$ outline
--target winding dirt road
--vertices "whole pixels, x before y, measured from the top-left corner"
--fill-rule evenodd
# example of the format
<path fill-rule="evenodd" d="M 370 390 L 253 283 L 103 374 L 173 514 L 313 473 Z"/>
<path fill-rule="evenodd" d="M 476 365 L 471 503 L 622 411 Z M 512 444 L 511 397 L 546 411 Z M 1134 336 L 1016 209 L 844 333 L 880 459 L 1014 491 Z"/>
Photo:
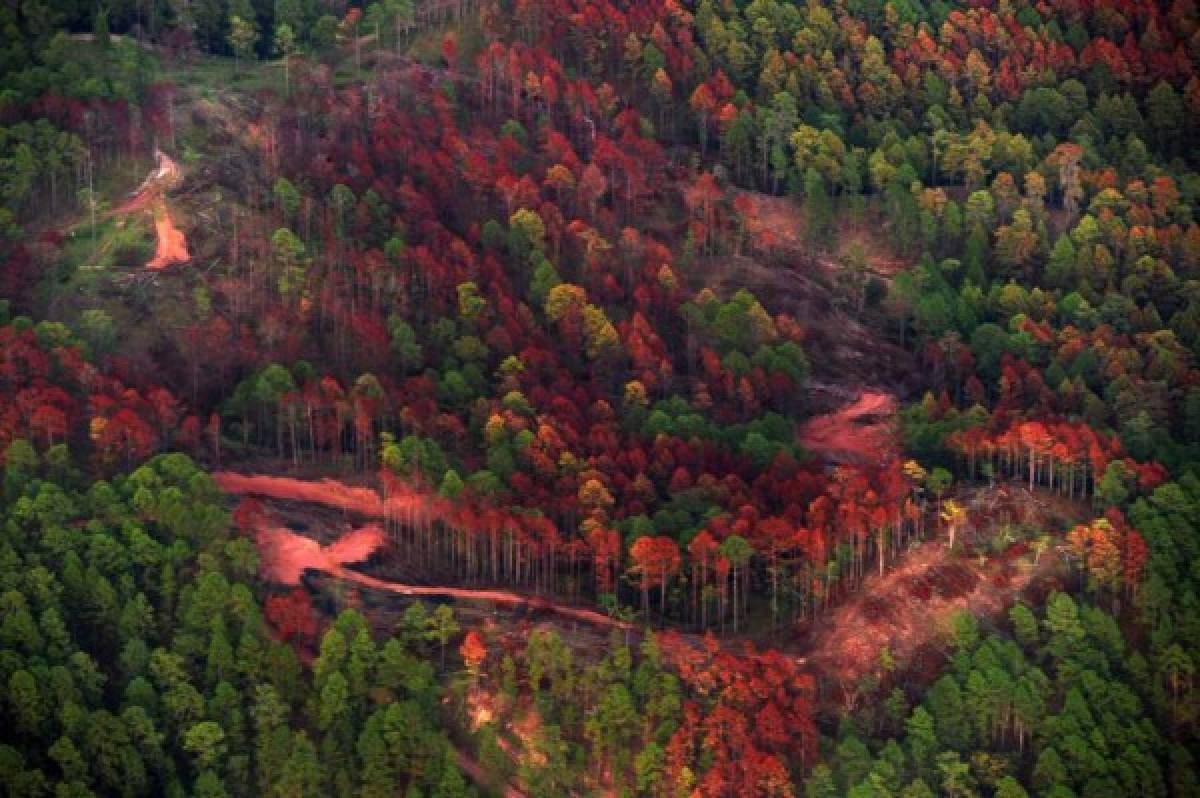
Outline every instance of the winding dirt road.
<path fill-rule="evenodd" d="M 950 616 L 963 609 L 983 617 L 997 617 L 1035 580 L 1054 569 L 1046 556 L 1039 567 L 1022 549 L 991 557 L 965 557 L 948 550 L 941 540 L 929 540 L 906 552 L 884 576 L 869 575 L 862 587 L 827 615 L 799 647 L 785 646 L 784 656 L 848 686 L 879 666 L 879 652 L 887 648 L 901 668 L 937 640 Z M 346 525 L 344 533 L 327 546 L 282 526 L 263 513 L 253 523 L 265 579 L 278 584 L 297 586 L 306 570 L 315 570 L 370 589 L 405 596 L 436 596 L 546 612 L 601 627 L 637 631 L 637 627 L 593 610 L 559 604 L 548 599 L 507 591 L 407 584 L 376 578 L 349 566 L 366 561 L 387 544 L 387 533 L 378 521 L 403 517 L 399 510 L 427 505 L 432 499 L 416 491 L 394 492 L 385 499 L 369 488 L 352 486 L 333 480 L 307 481 L 294 478 L 215 472 L 213 477 L 224 492 L 331 507 L 371 520 L 361 527 Z M 968 505 L 991 499 L 986 517 L 997 523 L 1020 516 L 1045 529 L 1067 529 L 1079 508 L 1042 507 L 1038 495 L 1000 485 L 976 488 Z M 854 435 L 845 425 L 866 422 L 869 427 L 895 407 L 893 398 L 883 394 L 864 394 L 828 419 L 835 442 L 854 443 L 837 437 Z M 691 649 L 704 646 L 703 637 L 679 631 L 670 638 Z M 997 497 L 1004 500 L 1003 511 L 993 506 Z M 982 528 L 978 539 L 987 539 L 992 532 Z"/>
<path fill-rule="evenodd" d="M 387 544 L 386 532 L 377 521 L 351 528 L 328 546 L 322 546 L 318 541 L 271 523 L 267 514 L 259 514 L 254 523 L 262 576 L 267 581 L 287 586 L 299 585 L 306 570 L 320 571 L 343 580 L 381 591 L 408 596 L 439 596 L 486 601 L 509 606 L 530 606 L 551 611 L 576 620 L 621 628 L 630 626 L 601 614 L 503 591 L 477 590 L 409 585 L 375 578 L 346 566 L 365 561 Z M 386 500 L 370 488 L 348 486 L 334 480 L 308 481 L 279 477 L 244 475 L 231 472 L 215 472 L 212 476 L 222 490 L 232 495 L 247 494 L 271 499 L 312 503 L 381 520 L 422 500 L 419 493 L 389 496 Z M 455 745 L 456 764 L 481 789 L 490 791 L 495 787 L 479 762 L 467 751 Z M 501 790 L 502 798 L 526 798 L 525 793 L 508 783 Z"/>
<path fill-rule="evenodd" d="M 632 625 L 593 610 L 565 605 L 540 597 L 499 590 L 416 585 L 383 580 L 346 566 L 366 561 L 386 544 L 386 532 L 376 523 L 352 529 L 324 548 L 315 540 L 262 519 L 255 529 L 264 579 L 283 585 L 298 585 L 305 570 L 317 570 L 372 589 L 404 596 L 434 596 L 491 603 L 502 606 L 551 612 L 569 619 L 610 628 L 633 629 Z M 319 504 L 377 519 L 396 516 L 398 511 L 423 500 L 419 493 L 394 494 L 385 500 L 370 488 L 354 487 L 331 480 L 312 482 L 290 478 L 215 472 L 213 478 L 225 493 L 252 495 L 275 499 Z"/>

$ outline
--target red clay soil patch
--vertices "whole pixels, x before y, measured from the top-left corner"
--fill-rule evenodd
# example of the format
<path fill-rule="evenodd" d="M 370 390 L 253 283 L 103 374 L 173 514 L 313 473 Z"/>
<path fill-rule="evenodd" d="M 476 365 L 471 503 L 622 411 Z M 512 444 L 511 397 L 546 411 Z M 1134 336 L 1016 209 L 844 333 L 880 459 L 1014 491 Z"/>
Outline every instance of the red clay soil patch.
<path fill-rule="evenodd" d="M 319 504 L 355 512 L 372 517 L 382 517 L 383 504 L 379 494 L 369 488 L 348 486 L 344 483 L 329 479 L 310 481 L 291 478 L 259 475 L 245 475 L 232 472 L 217 471 L 212 474 L 213 479 L 224 492 L 236 494 L 252 494 L 269 498 Z"/>
<path fill-rule="evenodd" d="M 185 236 L 177 227 L 163 198 L 167 190 L 179 180 L 179 170 L 177 164 L 163 152 L 156 150 L 157 166 L 127 200 L 115 209 L 112 213 L 125 215 L 150 209 L 153 210 L 157 240 L 155 257 L 145 265 L 149 270 L 162 270 L 173 264 L 187 262 L 190 258 Z"/>
<path fill-rule="evenodd" d="M 331 479 L 311 481 L 292 478 L 261 475 L 245 475 L 232 472 L 219 471 L 212 474 L 214 480 L 225 493 L 254 495 L 275 499 L 322 505 L 371 518 L 383 519 L 389 515 L 398 516 L 416 506 L 429 503 L 430 498 L 420 491 L 402 487 L 393 491 L 386 500 L 371 488 L 350 485 Z"/>
<path fill-rule="evenodd" d="M 746 228 L 756 248 L 766 251 L 781 249 L 799 249 L 805 246 L 803 235 L 807 225 L 800 207 L 790 199 L 752 192 L 743 192 L 740 194 L 748 199 L 753 210 L 747 221 Z"/>
<path fill-rule="evenodd" d="M 766 253 L 779 252 L 814 254 L 812 244 L 806 240 L 807 222 L 801 204 L 788 197 L 780 197 L 754 192 L 743 191 L 738 194 L 747 200 L 752 210 L 746 221 L 746 229 L 749 234 L 753 249 Z M 835 267 L 841 257 L 853 246 L 859 247 L 865 256 L 868 270 L 887 279 L 911 266 L 912 261 L 893 256 L 889 251 L 889 243 L 882 231 L 860 223 L 836 223 L 833 238 L 836 242 L 835 251 L 827 257 L 821 256 L 821 262 L 827 267 Z"/>
<path fill-rule="evenodd" d="M 949 554 L 942 541 L 928 541 L 906 555 L 894 569 L 881 577 L 873 573 L 859 591 L 817 624 L 809 638 L 807 661 L 820 673 L 849 690 L 865 675 L 878 671 L 880 652 L 887 646 L 899 666 L 936 667 L 941 659 L 939 637 L 951 616 L 962 609 L 988 618 L 1000 615 L 1039 572 L 1051 569 L 1050 558 L 1043 558 L 1041 568 L 1022 567 L 1002 558 L 981 564 Z"/>
<path fill-rule="evenodd" d="M 875 461 L 895 448 L 894 417 L 896 410 L 896 398 L 889 394 L 865 391 L 854 401 L 831 413 L 815 417 L 807 421 L 800 430 L 800 441 L 803 446 L 832 460 L 843 461 Z"/>
<path fill-rule="evenodd" d="M 289 586 L 299 585 L 304 571 L 310 568 L 331 573 L 336 572 L 346 564 L 364 562 L 385 544 L 385 535 L 379 524 L 371 524 L 348 532 L 332 545 L 323 547 L 316 541 L 283 527 L 273 526 L 265 519 L 259 524 L 256 534 L 259 549 L 262 576 L 269 581 Z"/>
<path fill-rule="evenodd" d="M 264 579 L 290 586 L 298 585 L 304 572 L 311 569 L 375 590 L 412 597 L 435 596 L 550 612 L 574 620 L 613 628 L 628 629 L 632 625 L 596 611 L 560 604 L 541 597 L 526 596 L 508 591 L 417 585 L 383 580 L 346 567 L 350 563 L 362 562 L 386 545 L 387 535 L 377 523 L 355 529 L 350 528 L 330 545 L 322 547 L 317 541 L 280 525 L 262 512 L 253 521 L 260 557 L 260 567 Z M 395 507 L 405 508 L 424 499 L 419 492 L 394 489 L 386 502 L 370 488 L 352 487 L 333 480 L 315 482 L 268 476 L 247 476 L 218 471 L 213 476 L 219 487 L 227 493 L 248 493 L 282 500 L 303 501 L 350 510 L 371 517 L 402 517 Z"/>
<path fill-rule="evenodd" d="M 156 253 L 154 258 L 146 264 L 147 269 L 160 270 L 177 263 L 184 263 L 191 259 L 184 234 L 176 226 L 165 203 L 160 201 L 155 212 L 155 225 L 157 237 Z"/>

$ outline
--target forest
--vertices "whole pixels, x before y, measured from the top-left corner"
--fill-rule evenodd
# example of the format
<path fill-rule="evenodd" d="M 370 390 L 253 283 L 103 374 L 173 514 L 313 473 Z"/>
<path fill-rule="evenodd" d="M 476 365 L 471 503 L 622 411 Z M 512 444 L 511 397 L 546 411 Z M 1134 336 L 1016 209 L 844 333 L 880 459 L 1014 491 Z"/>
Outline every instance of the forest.
<path fill-rule="evenodd" d="M 90 796 L 834 798 L 1184 798 L 1200 792 L 1200 13 L 1194 0 L 374 0 L 23 0 L 0 7 L 0 777 L 6 796 Z"/>

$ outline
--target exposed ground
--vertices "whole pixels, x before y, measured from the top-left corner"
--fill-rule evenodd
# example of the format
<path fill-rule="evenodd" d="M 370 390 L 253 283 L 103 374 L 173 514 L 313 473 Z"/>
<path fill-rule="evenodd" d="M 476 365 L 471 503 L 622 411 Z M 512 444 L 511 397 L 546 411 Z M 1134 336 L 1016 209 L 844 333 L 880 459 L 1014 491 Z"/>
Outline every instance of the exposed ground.
<path fill-rule="evenodd" d="M 756 209 L 749 224 L 751 243 L 746 254 L 700 257 L 684 274 L 692 289 L 708 287 L 724 297 L 743 287 L 755 294 L 770 312 L 792 314 L 806 329 L 805 350 L 821 354 L 812 358 L 814 377 L 820 386 L 808 391 L 807 400 L 818 411 L 831 411 L 848 401 L 854 401 L 862 391 L 908 397 L 918 391 L 922 380 L 912 355 L 884 334 L 885 318 L 870 309 L 860 311 L 861 289 L 851 288 L 842 263 L 851 251 L 857 251 L 866 266 L 861 280 L 873 276 L 886 281 L 906 263 L 891 256 L 881 234 L 847 223 L 838 227 L 829 252 L 806 242 L 803 211 L 793 199 L 742 191 Z"/>
<path fill-rule="evenodd" d="M 147 269 L 160 270 L 177 263 L 184 263 L 191 259 L 184 234 L 177 228 L 165 203 L 161 202 L 154 212 L 155 218 L 155 227 L 157 240 L 154 258 L 146 264 Z"/>
<path fill-rule="evenodd" d="M 771 645 L 823 685 L 824 707 L 851 708 L 868 697 L 863 676 L 882 676 L 881 653 L 888 649 L 896 666 L 891 681 L 919 682 L 933 678 L 946 661 L 949 623 L 957 612 L 967 610 L 989 625 L 1022 596 L 1052 583 L 1060 564 L 1053 548 L 1038 555 L 1018 539 L 1033 530 L 1062 531 L 1085 513 L 1079 504 L 1054 494 L 1032 493 L 1015 483 L 977 487 L 957 497 L 968 507 L 969 527 L 959 534 L 962 550 L 950 552 L 936 529 L 926 531 L 932 539 L 911 548 L 882 576 L 872 572 L 861 587 L 813 625 L 797 627 L 798 637 L 782 636 Z M 395 581 L 366 574 L 361 567 L 387 557 L 387 534 L 378 521 L 398 518 L 397 509 L 421 502 L 420 493 L 396 492 L 385 499 L 370 488 L 324 479 L 319 481 L 218 472 L 213 476 L 225 492 L 256 497 L 263 511 L 247 514 L 259 547 L 263 578 L 283 586 L 302 584 L 316 590 L 331 611 L 339 602 L 371 609 L 372 623 L 384 629 L 395 624 L 408 600 L 418 598 L 454 602 L 464 627 L 483 628 L 495 648 L 512 654 L 522 649 L 534 628 L 551 625 L 582 660 L 597 657 L 606 649 L 606 635 L 615 627 L 636 638 L 640 630 L 598 612 L 503 590 L 470 589 Z M 868 432 L 886 421 L 895 401 L 884 394 L 864 394 L 841 411 L 817 419 L 810 434 L 845 452 L 866 453 L 845 426 L 865 425 Z M 540 716 L 529 706 L 520 707 L 502 726 L 499 742 L 516 762 L 528 755 Z M 465 693 L 465 710 L 473 728 L 498 718 L 493 695 L 478 683 Z M 689 658 L 706 645 L 696 634 L 669 630 L 658 638 L 666 661 Z M 462 747 L 455 746 L 460 767 L 481 789 L 495 790 L 482 766 Z M 986 548 L 1009 533 L 1014 541 L 993 557 L 983 554 Z M 499 788 L 504 798 L 526 798 L 519 784 Z"/>
<path fill-rule="evenodd" d="M 972 526 L 960 534 L 963 553 L 948 551 L 944 536 L 935 528 L 927 533 L 934 538 L 912 548 L 885 575 L 871 574 L 861 588 L 820 619 L 800 642 L 813 669 L 838 688 L 843 701 L 852 707 L 862 677 L 881 672 L 881 655 L 886 647 L 899 671 L 918 681 L 933 677 L 947 657 L 946 638 L 953 615 L 966 609 L 986 625 L 997 621 L 1021 596 L 1053 586 L 1063 565 L 1057 550 L 1049 547 L 1043 552 L 1019 538 L 1032 531 L 1061 532 L 1086 515 L 1086 506 L 1057 495 L 1029 491 L 1015 483 L 975 488 L 958 498 L 968 507 Z M 1001 552 L 988 556 L 986 546 L 1007 534 L 1012 538 Z"/>
<path fill-rule="evenodd" d="M 755 249 L 765 254 L 817 254 L 805 237 L 808 228 L 802 208 L 794 199 L 750 191 L 738 190 L 737 196 L 748 198 L 752 211 L 746 227 Z M 863 224 L 850 221 L 835 222 L 832 251 L 820 257 L 827 269 L 833 269 L 856 247 L 864 258 L 867 271 L 881 277 L 890 277 L 907 266 L 908 262 L 891 254 L 881 230 L 870 229 Z"/>
<path fill-rule="evenodd" d="M 1084 515 L 1083 507 L 1060 496 L 1029 492 L 1015 484 L 974 488 L 959 498 L 968 508 L 972 526 L 959 534 L 964 552 L 949 552 L 935 529 L 928 534 L 936 538 L 913 547 L 883 576 L 873 575 L 855 592 L 792 645 L 792 655 L 801 655 L 815 669 L 848 686 L 877 669 L 881 650 L 887 648 L 900 666 L 929 654 L 928 647 L 937 647 L 946 624 L 955 612 L 965 609 L 985 619 L 999 617 L 1035 579 L 1049 575 L 1058 564 L 1053 549 L 1039 556 L 1017 538 L 1033 530 L 1063 530 Z M 377 558 L 386 547 L 387 534 L 377 522 L 356 525 L 355 516 L 377 520 L 385 518 L 386 501 L 371 489 L 345 485 L 330 479 L 312 482 L 297 479 L 216 472 L 213 476 L 225 492 L 265 498 L 265 511 L 255 518 L 254 530 L 260 551 L 262 574 L 267 581 L 290 586 L 300 584 L 307 572 L 319 572 L 362 588 L 405 597 L 430 597 L 547 613 L 561 619 L 604 628 L 631 629 L 630 625 L 598 612 L 504 590 L 473 589 L 392 581 L 374 576 L 352 566 Z M 984 546 L 1007 531 L 1014 541 L 995 557 L 983 554 Z M 884 397 L 865 397 L 857 403 L 860 412 L 879 411 L 889 405 Z M 316 520 L 310 525 L 296 520 L 307 513 Z"/>
<path fill-rule="evenodd" d="M 864 390 L 858 397 L 832 412 L 809 419 L 800 429 L 799 440 L 804 447 L 832 461 L 874 462 L 886 453 L 896 450 L 895 424 L 896 400 L 892 394 Z"/>
<path fill-rule="evenodd" d="M 269 581 L 284 585 L 299 585 L 306 570 L 320 571 L 359 586 L 407 597 L 434 597 L 485 603 L 511 608 L 525 608 L 553 613 L 567 619 L 610 628 L 627 629 L 630 625 L 599 612 L 509 591 L 421 585 L 381 579 L 347 566 L 369 560 L 386 545 L 386 535 L 378 523 L 356 528 L 347 525 L 334 543 L 323 546 L 317 540 L 278 524 L 268 511 L 256 520 L 254 530 L 259 549 L 262 576 Z M 369 489 L 350 487 L 331 480 L 312 482 L 280 477 L 252 476 L 218 472 L 213 477 L 226 493 L 244 493 L 278 500 L 310 502 L 379 519 L 401 517 L 401 511 L 421 501 L 420 493 L 394 494 L 385 500 Z"/>
<path fill-rule="evenodd" d="M 881 654 L 886 647 L 898 664 L 907 665 L 920 656 L 932 655 L 940 659 L 944 650 L 943 637 L 950 619 L 957 611 L 968 610 L 980 617 L 997 618 L 1040 571 L 1045 572 L 1052 559 L 1046 556 L 1035 569 L 1031 557 L 1022 557 L 1021 546 L 981 564 L 965 558 L 950 557 L 943 540 L 925 542 L 904 556 L 897 566 L 882 576 L 872 575 L 863 588 L 823 618 L 818 631 L 810 637 L 809 663 L 850 697 L 860 678 L 879 671 Z"/>
<path fill-rule="evenodd" d="M 185 236 L 176 226 L 165 198 L 166 192 L 178 184 L 181 179 L 179 168 L 175 161 L 161 151 L 156 150 L 157 166 L 125 202 L 112 211 L 113 215 L 124 216 L 142 212 L 149 212 L 153 215 L 157 241 L 154 258 L 145 265 L 149 270 L 160 270 L 177 263 L 186 263 L 190 257 Z"/>
<path fill-rule="evenodd" d="M 255 532 L 261 560 L 261 575 L 268 581 L 282 585 L 299 585 L 305 570 L 313 569 L 341 575 L 347 565 L 366 561 L 385 544 L 383 528 L 376 524 L 351 529 L 330 546 L 322 546 L 318 541 L 283 527 L 274 526 L 265 520 Z"/>
<path fill-rule="evenodd" d="M 804 237 L 807 225 L 803 215 L 794 201 L 786 197 L 779 197 L 752 191 L 739 191 L 738 195 L 747 198 L 753 211 L 747 222 L 747 230 L 756 247 L 765 251 L 803 251 L 807 249 Z"/>

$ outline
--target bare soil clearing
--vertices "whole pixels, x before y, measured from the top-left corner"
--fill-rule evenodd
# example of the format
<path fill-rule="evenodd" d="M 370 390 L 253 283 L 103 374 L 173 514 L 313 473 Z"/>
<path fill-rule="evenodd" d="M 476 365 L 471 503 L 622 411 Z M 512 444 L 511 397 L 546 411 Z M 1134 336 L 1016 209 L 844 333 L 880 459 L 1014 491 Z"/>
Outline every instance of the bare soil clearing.
<path fill-rule="evenodd" d="M 807 227 L 804 216 L 799 207 L 789 198 L 748 191 L 742 191 L 737 194 L 749 200 L 752 212 L 746 223 L 747 230 L 756 247 L 768 252 L 776 250 L 802 251 L 807 249 L 805 238 Z"/>
<path fill-rule="evenodd" d="M 1066 528 L 1085 513 L 1081 506 L 1062 497 L 1032 493 L 1014 484 L 977 487 L 961 498 L 970 511 L 973 526 L 959 534 L 966 553 L 948 551 L 942 539 L 926 541 L 907 552 L 884 576 L 869 575 L 862 587 L 790 645 L 788 654 L 851 693 L 862 676 L 878 671 L 880 654 L 886 647 L 900 668 L 928 659 L 938 664 L 944 631 L 953 614 L 964 609 L 984 619 L 997 619 L 1036 580 L 1050 577 L 1059 564 L 1052 550 L 1036 558 L 1025 544 L 1015 542 L 999 555 L 987 557 L 975 549 L 1011 523 L 1052 531 Z M 312 482 L 286 477 L 252 476 L 217 471 L 214 478 L 226 493 L 251 495 L 285 503 L 291 522 L 285 527 L 269 507 L 255 526 L 264 579 L 283 585 L 299 585 L 305 573 L 315 571 L 363 588 L 406 597 L 429 597 L 476 602 L 509 609 L 542 612 L 597 628 L 634 629 L 631 625 L 596 611 L 509 591 L 415 584 L 379 578 L 350 566 L 376 558 L 387 548 L 387 534 L 377 522 L 355 526 L 347 515 L 329 522 L 330 510 L 377 520 L 385 518 L 391 502 L 418 502 L 420 494 L 385 499 L 369 488 L 351 486 L 329 479 Z M 895 405 L 889 396 L 864 395 L 838 416 L 854 419 L 881 416 Z M 325 513 L 327 530 L 318 523 L 295 532 L 306 507 L 315 516 Z M 677 632 L 669 636 L 688 646 L 702 645 L 698 636 Z"/>
<path fill-rule="evenodd" d="M 829 413 L 811 418 L 800 429 L 800 442 L 804 447 L 833 461 L 874 462 L 896 449 L 895 416 L 897 405 L 895 397 L 890 394 L 873 391 L 863 391 L 856 399 Z"/>
<path fill-rule="evenodd" d="M 611 628 L 628 629 L 632 625 L 592 610 L 565 605 L 542 598 L 501 590 L 475 589 L 410 584 L 381 579 L 346 566 L 364 562 L 384 548 L 388 537 L 378 523 L 346 530 L 332 545 L 322 546 L 317 540 L 273 523 L 268 516 L 258 520 L 255 532 L 260 553 L 262 576 L 269 581 L 291 586 L 299 585 L 305 570 L 320 571 L 363 587 L 410 597 L 439 597 L 470 601 L 480 601 L 502 606 L 547 611 L 568 619 Z M 331 480 L 311 483 L 289 478 L 241 475 L 218 471 L 213 477 L 222 489 L 230 493 L 246 493 L 280 500 L 312 502 L 375 518 L 397 517 L 397 507 L 405 507 L 420 500 L 420 494 L 392 495 L 385 500 L 368 488 L 353 488 Z"/>
<path fill-rule="evenodd" d="M 164 201 L 160 200 L 155 210 L 155 226 L 157 238 L 156 250 L 154 258 L 146 264 L 146 268 L 153 270 L 160 270 L 177 263 L 186 263 L 190 258 L 185 236 L 176 226 Z"/>
<path fill-rule="evenodd" d="M 190 258 L 185 235 L 176 226 L 165 198 L 166 192 L 181 181 L 180 171 L 175 161 L 161 151 L 156 150 L 157 166 L 128 199 L 112 212 L 118 215 L 125 215 L 145 211 L 153 213 L 157 239 L 155 257 L 146 264 L 147 269 L 158 271 L 174 264 L 187 262 Z"/>
<path fill-rule="evenodd" d="M 287 529 L 264 522 L 256 531 L 257 543 L 260 552 L 262 577 L 268 581 L 287 586 L 299 585 L 305 571 L 311 568 L 337 574 L 346 565 L 366 561 L 385 544 L 384 530 L 377 524 L 351 529 L 330 546 L 322 546 L 318 541 Z"/>
<path fill-rule="evenodd" d="M 929 540 L 911 549 L 885 575 L 869 575 L 862 587 L 820 620 L 798 644 L 808 652 L 808 662 L 817 672 L 841 687 L 845 701 L 854 701 L 857 683 L 866 675 L 880 673 L 880 654 L 886 647 L 899 669 L 918 679 L 930 678 L 947 656 L 945 640 L 952 616 L 964 609 L 988 624 L 999 619 L 1021 596 L 1053 584 L 1062 564 L 1054 549 L 1037 556 L 1026 543 L 1014 541 L 998 555 L 986 556 L 981 548 L 1011 523 L 1057 533 L 1087 514 L 1081 503 L 1008 484 L 975 488 L 959 499 L 967 506 L 973 526 L 959 535 L 966 551 L 960 553 L 948 551 L 944 539 Z"/>
<path fill-rule="evenodd" d="M 985 561 L 984 565 L 951 555 L 942 541 L 927 541 L 905 556 L 891 572 L 869 578 L 863 588 L 825 617 L 811 639 L 810 664 L 847 689 L 864 676 L 878 670 L 881 652 L 887 647 L 897 663 L 908 663 L 922 646 L 931 643 L 937 646 L 951 616 L 961 609 L 980 616 L 997 617 L 1038 573 L 1031 561 L 1008 555 Z M 1040 567 L 1044 569 L 1051 560 L 1046 557 Z"/>
<path fill-rule="evenodd" d="M 313 481 L 293 478 L 261 475 L 245 475 L 232 472 L 218 471 L 211 475 L 224 492 L 235 494 L 249 494 L 268 498 L 303 502 L 321 505 L 374 518 L 383 518 L 386 504 L 377 492 L 367 487 L 351 486 L 333 479 L 324 479 Z"/>
<path fill-rule="evenodd" d="M 890 253 L 883 231 L 849 221 L 835 220 L 832 251 L 821 256 L 806 237 L 808 228 L 803 210 L 796 199 L 748 191 L 739 191 L 738 196 L 749 200 L 752 212 L 747 222 L 747 229 L 755 249 L 766 255 L 780 255 L 799 254 L 815 259 L 831 274 L 840 269 L 839 262 L 854 248 L 860 249 L 868 272 L 887 279 L 912 264 Z"/>
<path fill-rule="evenodd" d="M 834 252 L 823 251 L 806 243 L 804 213 L 793 199 L 742 191 L 754 208 L 748 223 L 751 243 L 747 254 L 699 257 L 683 275 L 692 289 L 710 288 L 723 297 L 745 287 L 757 296 L 771 314 L 789 313 L 805 327 L 805 351 L 822 353 L 813 359 L 813 376 L 820 384 L 807 386 L 810 403 L 820 411 L 831 411 L 864 391 L 908 398 L 921 388 L 921 376 L 912 354 L 887 338 L 883 331 L 886 320 L 869 310 L 860 312 L 844 287 L 839 287 L 843 271 L 841 260 L 856 245 L 865 259 L 867 272 L 886 280 L 908 264 L 892 256 L 877 233 L 846 224 L 834 234 Z"/>

